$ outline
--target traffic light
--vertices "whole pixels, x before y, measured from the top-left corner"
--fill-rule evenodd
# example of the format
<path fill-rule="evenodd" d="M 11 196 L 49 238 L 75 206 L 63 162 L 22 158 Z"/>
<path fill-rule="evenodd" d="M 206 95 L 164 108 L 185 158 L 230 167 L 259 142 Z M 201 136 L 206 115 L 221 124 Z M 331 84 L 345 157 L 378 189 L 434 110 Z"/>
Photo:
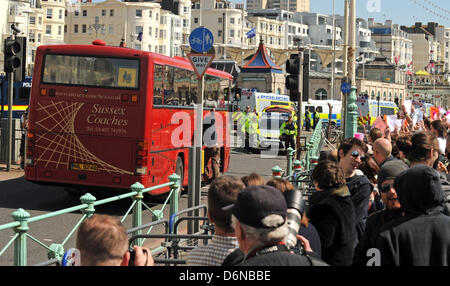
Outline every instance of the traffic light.
<path fill-rule="evenodd" d="M 309 64 L 310 58 L 309 54 L 305 53 L 304 55 L 303 64 L 303 83 L 302 100 L 303 102 L 307 102 L 309 99 L 309 73 L 310 69 Z"/>
<path fill-rule="evenodd" d="M 293 101 L 297 102 L 300 90 L 299 92 L 299 77 L 301 65 L 301 60 L 299 55 L 297 54 L 291 54 L 290 59 L 286 61 L 286 71 L 288 74 L 286 77 L 285 86 L 289 91 L 290 100 Z"/>
<path fill-rule="evenodd" d="M 5 39 L 4 44 L 4 69 L 5 73 L 15 72 L 15 78 L 14 76 L 15 81 L 24 81 L 25 77 L 25 72 L 26 50 L 26 37 L 15 37 L 14 41 L 11 37 Z"/>

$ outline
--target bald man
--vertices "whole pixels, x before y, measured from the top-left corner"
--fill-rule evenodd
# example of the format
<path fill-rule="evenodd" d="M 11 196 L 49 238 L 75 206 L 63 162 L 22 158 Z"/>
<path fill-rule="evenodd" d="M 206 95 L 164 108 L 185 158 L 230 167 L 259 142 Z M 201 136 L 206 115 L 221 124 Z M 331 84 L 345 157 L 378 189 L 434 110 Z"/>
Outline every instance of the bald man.
<path fill-rule="evenodd" d="M 389 161 L 396 160 L 396 158 L 391 154 L 392 150 L 392 145 L 390 141 L 385 138 L 380 138 L 374 141 L 372 149 L 373 149 L 373 156 L 380 168 L 385 163 Z"/>

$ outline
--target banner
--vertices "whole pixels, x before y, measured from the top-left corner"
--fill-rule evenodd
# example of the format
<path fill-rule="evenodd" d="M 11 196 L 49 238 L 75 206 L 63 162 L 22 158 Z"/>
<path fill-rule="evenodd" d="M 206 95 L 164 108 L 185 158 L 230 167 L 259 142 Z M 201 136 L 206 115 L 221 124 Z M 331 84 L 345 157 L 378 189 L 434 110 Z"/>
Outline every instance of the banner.
<path fill-rule="evenodd" d="M 397 115 L 390 115 L 386 117 L 387 121 L 387 125 L 392 132 L 393 130 L 394 132 L 395 128 L 400 129 L 401 128 L 403 124 L 403 120 L 397 118 Z"/>

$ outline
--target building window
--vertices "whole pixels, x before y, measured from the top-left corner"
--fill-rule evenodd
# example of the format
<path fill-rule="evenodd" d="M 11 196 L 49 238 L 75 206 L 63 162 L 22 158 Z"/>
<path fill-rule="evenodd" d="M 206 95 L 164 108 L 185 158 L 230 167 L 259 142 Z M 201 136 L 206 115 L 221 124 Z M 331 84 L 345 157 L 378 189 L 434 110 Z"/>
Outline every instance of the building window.
<path fill-rule="evenodd" d="M 220 16 L 218 19 L 218 23 L 222 23 L 222 19 L 223 20 Z"/>
<path fill-rule="evenodd" d="M 316 100 L 326 100 L 327 98 L 327 91 L 325 89 L 321 88 L 316 91 L 315 96 Z"/>
<path fill-rule="evenodd" d="M 29 23 L 31 25 L 35 25 L 36 23 L 36 17 L 34 16 L 30 16 Z"/>
<path fill-rule="evenodd" d="M 136 9 L 136 14 L 135 12 L 136 16 L 137 17 L 142 17 L 142 9 Z"/>
<path fill-rule="evenodd" d="M 114 9 L 110 9 L 110 14 L 109 12 L 110 17 L 113 17 L 114 15 Z"/>
<path fill-rule="evenodd" d="M 51 25 L 46 25 L 46 35 L 51 35 Z"/>
<path fill-rule="evenodd" d="M 41 33 L 38 33 L 38 35 L 37 42 L 40 43 L 41 41 Z"/>
<path fill-rule="evenodd" d="M 148 35 L 151 36 L 152 34 L 152 27 L 149 27 L 149 31 Z M 150 49 L 149 50 L 150 52 Z"/>
<path fill-rule="evenodd" d="M 52 19 L 52 9 L 48 8 L 46 11 L 46 18 L 48 19 Z"/>
<path fill-rule="evenodd" d="M 222 30 L 218 30 L 218 37 L 222 37 Z"/>
<path fill-rule="evenodd" d="M 62 36 L 62 26 L 60 26 L 62 25 L 58 26 L 58 36 Z"/>
<path fill-rule="evenodd" d="M 77 17 L 79 16 L 79 11 L 77 10 L 74 11 L 74 16 L 78 16 Z"/>
<path fill-rule="evenodd" d="M 78 33 L 78 24 L 75 24 L 74 27 L 74 33 Z"/>
<path fill-rule="evenodd" d="M 42 25 L 42 18 L 40 15 L 38 18 L 38 24 L 41 25 Z"/>
<path fill-rule="evenodd" d="M 194 18 L 194 23 L 197 24 L 199 23 L 199 18 Z"/>
<path fill-rule="evenodd" d="M 82 15 L 83 17 L 87 17 L 87 10 L 82 10 Z"/>
<path fill-rule="evenodd" d="M 110 24 L 109 27 L 109 34 L 114 34 L 114 25 Z"/>
<path fill-rule="evenodd" d="M 106 9 L 102 9 L 101 15 L 104 17 L 106 16 Z"/>
<path fill-rule="evenodd" d="M 62 20 L 63 18 L 63 11 L 61 8 L 59 11 L 59 19 Z"/>
<path fill-rule="evenodd" d="M 142 31 L 143 33 L 143 26 L 136 26 L 136 35 L 139 35 Z"/>
<path fill-rule="evenodd" d="M 235 34 L 235 32 L 232 28 L 230 31 L 230 37 L 232 37 L 233 38 Z"/>
<path fill-rule="evenodd" d="M 230 18 L 230 24 L 234 24 L 235 22 L 235 18 Z"/>
<path fill-rule="evenodd" d="M 87 29 L 87 28 L 86 24 L 83 24 L 82 27 L 82 33 L 86 33 Z"/>
<path fill-rule="evenodd" d="M 155 38 L 158 38 L 158 28 L 155 28 Z"/>
<path fill-rule="evenodd" d="M 152 18 L 152 10 L 150 10 L 149 13 L 149 18 Z"/>

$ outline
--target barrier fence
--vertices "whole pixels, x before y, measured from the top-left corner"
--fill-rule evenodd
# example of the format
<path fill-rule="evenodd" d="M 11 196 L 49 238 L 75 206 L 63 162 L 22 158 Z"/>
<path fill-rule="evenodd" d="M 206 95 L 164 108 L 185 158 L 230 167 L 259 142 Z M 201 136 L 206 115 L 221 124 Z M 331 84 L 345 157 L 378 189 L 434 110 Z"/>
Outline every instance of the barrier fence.
<path fill-rule="evenodd" d="M 154 238 L 165 239 L 160 247 L 151 250 L 153 256 L 165 253 L 165 258 L 155 258 L 155 262 L 168 265 L 185 264 L 185 260 L 179 258 L 179 251 L 190 250 L 202 239 L 205 245 L 214 231 L 214 226 L 210 225 L 206 213 L 206 205 L 201 205 L 178 212 L 178 202 L 180 190 L 180 177 L 174 173 L 169 178 L 169 183 L 163 184 L 145 189 L 141 183 L 135 183 L 130 187 L 131 192 L 96 201 L 98 200 L 88 192 L 80 198 L 82 204 L 43 215 L 33 217 L 26 211 L 20 208 L 12 213 L 14 221 L 0 226 L 0 231 L 13 230 L 15 234 L 0 252 L 0 258 L 13 243 L 14 245 L 14 266 L 27 266 L 28 239 L 45 248 L 48 252 L 48 260 L 35 265 L 41 266 L 48 265 L 60 265 L 64 254 L 67 241 L 71 238 L 83 221 L 95 213 L 95 207 L 128 198 L 132 199 L 131 205 L 121 220 L 123 222 L 132 211 L 132 226 L 126 233 L 133 236 L 130 239 L 130 246 L 137 245 L 142 246 L 146 238 Z M 312 184 L 310 176 L 311 170 L 316 164 L 325 141 L 325 137 L 322 128 L 323 121 L 319 120 L 314 132 L 304 148 L 301 160 L 293 160 L 296 151 L 291 148 L 287 149 L 287 169 L 285 173 L 278 165 L 272 168 L 273 177 L 282 177 L 289 180 L 306 195 L 311 192 Z M 30 227 L 32 223 L 81 210 L 82 216 L 66 237 L 61 243 L 54 243 L 47 245 L 30 234 Z M 163 187 L 170 187 L 170 193 L 160 210 L 153 210 L 143 202 L 144 194 Z M 185 221 L 192 223 L 204 222 L 201 226 L 203 233 L 190 234 L 178 234 L 178 225 Z M 152 221 L 148 223 L 143 223 L 143 207 L 152 213 Z M 163 225 L 165 229 L 165 234 L 149 234 L 156 225 Z M 194 210 L 203 210 L 203 216 L 197 217 L 190 216 Z M 165 219 L 163 211 L 169 203 L 169 219 Z M 186 242 L 186 246 L 181 245 L 182 238 Z M 187 217 L 179 218 L 187 212 Z M 141 233 L 147 228 L 147 233 Z M 196 240 L 191 244 L 189 240 Z"/>
<path fill-rule="evenodd" d="M 100 200 L 97 201 L 95 197 L 88 192 L 80 198 L 82 204 L 43 215 L 32 217 L 26 210 L 19 208 L 11 214 L 15 222 L 0 225 L 0 231 L 10 230 L 14 230 L 14 235 L 11 239 L 0 252 L 0 257 L 4 254 L 9 247 L 14 243 L 14 266 L 27 266 L 28 240 L 29 239 L 48 250 L 48 260 L 38 264 L 39 266 L 55 264 L 59 265 L 65 252 L 66 243 L 75 232 L 83 221 L 95 213 L 95 207 L 128 198 L 132 198 L 132 203 L 131 205 L 121 220 L 122 223 L 132 211 L 132 228 L 126 232 L 135 236 L 142 235 L 142 230 L 148 228 L 147 235 L 155 225 L 162 224 L 169 230 L 169 221 L 164 219 L 163 212 L 169 202 L 169 212 L 172 224 L 177 222 L 178 202 L 180 189 L 180 177 L 176 174 L 172 174 L 169 178 L 169 183 L 162 184 L 148 188 L 144 188 L 142 184 L 136 183 L 131 186 L 131 192 Z M 31 224 L 40 221 L 77 211 L 82 211 L 82 217 L 76 224 L 64 240 L 60 243 L 54 243 L 48 246 L 30 234 Z M 170 187 L 170 192 L 166 200 L 160 210 L 153 210 L 143 202 L 144 194 L 164 187 Z M 152 222 L 147 224 L 143 224 L 143 206 L 152 213 Z M 133 241 L 133 245 L 137 245 L 142 246 L 144 238 L 138 237 Z M 165 250 L 164 246 L 152 250 L 152 254 Z"/>
<path fill-rule="evenodd" d="M 280 166 L 274 166 L 272 169 L 272 176 L 275 178 L 283 178 L 288 180 L 304 194 L 306 202 L 314 190 L 314 187 L 311 178 L 311 170 L 317 165 L 319 157 L 325 143 L 326 135 L 323 131 L 323 121 L 321 118 L 318 122 L 310 139 L 302 150 L 302 155 L 301 160 L 294 160 L 296 150 L 289 148 L 287 150 L 287 167 L 285 171 Z"/>

